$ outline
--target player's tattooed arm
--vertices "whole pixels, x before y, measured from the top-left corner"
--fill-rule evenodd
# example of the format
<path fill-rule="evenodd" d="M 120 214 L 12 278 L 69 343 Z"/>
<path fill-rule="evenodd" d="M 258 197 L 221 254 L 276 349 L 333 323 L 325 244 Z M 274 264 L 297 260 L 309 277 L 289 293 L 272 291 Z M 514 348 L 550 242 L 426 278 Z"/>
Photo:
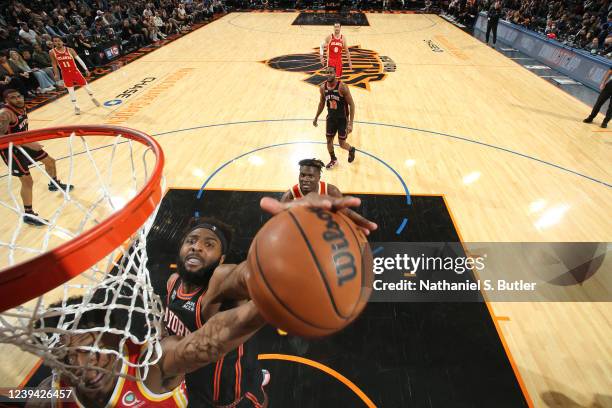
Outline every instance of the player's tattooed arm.
<path fill-rule="evenodd" d="M 319 115 L 321 114 L 325 106 L 325 93 L 324 88 L 325 84 L 320 85 L 320 99 L 318 107 L 317 112 L 313 121 L 313 126 L 317 127 L 317 123 Z"/>
<path fill-rule="evenodd" d="M 250 299 L 247 283 L 248 276 L 250 272 L 246 261 L 236 265 L 232 264 L 220 265 L 215 271 L 209 285 L 210 298 L 208 297 L 206 304 L 217 304 L 227 300 L 241 300 Z M 203 303 L 203 310 L 206 306 Z"/>
<path fill-rule="evenodd" d="M 194 371 L 218 360 L 224 355 L 245 342 L 265 324 L 254 303 L 250 301 L 240 306 L 216 314 L 198 330 L 182 338 L 175 336 L 167 337 L 162 344 L 162 354 L 166 356 L 159 362 L 157 368 L 161 381 L 156 387 L 158 392 L 160 385 L 169 390 L 179 385 L 184 374 Z M 157 385 L 149 384 L 147 378 L 147 385 Z"/>
<path fill-rule="evenodd" d="M 11 119 L 10 115 L 8 111 L 4 109 L 0 111 L 0 135 L 4 135 L 7 134 L 10 125 Z"/>

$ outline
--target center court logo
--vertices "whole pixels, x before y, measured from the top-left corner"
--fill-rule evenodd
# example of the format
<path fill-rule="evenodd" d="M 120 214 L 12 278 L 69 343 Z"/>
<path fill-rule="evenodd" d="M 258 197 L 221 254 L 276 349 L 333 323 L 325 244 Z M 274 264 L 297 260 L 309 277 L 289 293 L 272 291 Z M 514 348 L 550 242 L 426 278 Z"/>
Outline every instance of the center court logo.
<path fill-rule="evenodd" d="M 147 77 L 142 80 L 136 84 L 120 93 L 113 99 L 104 102 L 104 106 L 110 107 L 118 105 L 122 103 L 126 100 L 133 95 L 137 93 L 142 89 L 146 87 L 149 83 L 153 82 L 157 79 L 154 77 Z"/>
<path fill-rule="evenodd" d="M 350 46 L 349 50 L 351 57 L 353 69 L 348 69 L 348 63 L 344 59 L 343 66 L 343 73 L 341 80 L 347 84 L 364 89 L 370 90 L 370 82 L 383 80 L 389 73 L 396 71 L 396 64 L 392 59 L 386 56 L 381 56 L 375 51 L 361 48 L 360 46 Z M 314 52 L 299 54 L 290 54 L 272 58 L 262 62 L 272 68 L 284 71 L 297 72 L 301 72 L 309 75 L 304 81 L 313 85 L 318 85 L 322 83 L 326 80 L 325 68 L 321 64 L 317 47 Z"/>

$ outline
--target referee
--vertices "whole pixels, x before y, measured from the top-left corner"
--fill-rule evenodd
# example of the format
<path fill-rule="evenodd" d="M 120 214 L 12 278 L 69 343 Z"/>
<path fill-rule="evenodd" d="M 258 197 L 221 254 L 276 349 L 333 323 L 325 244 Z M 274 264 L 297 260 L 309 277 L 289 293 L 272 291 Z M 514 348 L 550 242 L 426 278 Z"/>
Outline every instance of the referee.
<path fill-rule="evenodd" d="M 487 19 L 486 40 L 487 46 L 489 43 L 489 36 L 492 30 L 493 36 L 493 47 L 495 47 L 497 34 L 497 28 L 501 13 L 501 2 L 496 0 L 495 4 L 490 7 L 487 14 L 488 18 Z"/>
<path fill-rule="evenodd" d="M 607 128 L 608 123 L 612 117 L 612 81 L 609 81 L 609 79 L 612 74 L 612 67 L 610 67 L 606 74 L 605 74 L 600 86 L 601 93 L 596 101 L 591 114 L 587 118 L 582 121 L 585 123 L 592 123 L 593 119 L 596 117 L 606 100 L 610 100 L 607 110 L 606 115 L 601 125 L 602 128 Z"/>

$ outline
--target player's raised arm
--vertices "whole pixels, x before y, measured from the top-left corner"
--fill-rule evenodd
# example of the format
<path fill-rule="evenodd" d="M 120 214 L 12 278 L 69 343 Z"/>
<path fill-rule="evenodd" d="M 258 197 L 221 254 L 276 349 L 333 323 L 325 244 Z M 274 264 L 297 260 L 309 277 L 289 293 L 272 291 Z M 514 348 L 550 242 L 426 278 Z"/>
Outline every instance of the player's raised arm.
<path fill-rule="evenodd" d="M 313 121 L 313 126 L 317 127 L 317 123 L 319 115 L 321 114 L 325 106 L 325 95 L 324 88 L 325 84 L 320 85 L 320 99 L 319 104 L 317 110 L 317 112 Z"/>
<path fill-rule="evenodd" d="M 246 261 L 239 264 L 223 265 L 218 267 L 220 273 L 216 274 L 211 280 L 209 287 L 209 296 L 206 303 L 201 306 L 204 311 L 206 304 L 211 304 L 220 303 L 226 300 L 248 300 L 250 298 L 247 286 L 247 279 L 250 272 Z"/>
<path fill-rule="evenodd" d="M 173 389 L 181 383 L 184 374 L 191 372 L 218 360 L 224 355 L 245 342 L 263 326 L 265 322 L 258 312 L 253 302 L 250 301 L 233 309 L 217 313 L 198 330 L 184 337 L 170 336 L 163 340 L 162 345 L 163 356 L 159 363 L 151 370 L 145 384 L 154 392 L 165 392 Z"/>

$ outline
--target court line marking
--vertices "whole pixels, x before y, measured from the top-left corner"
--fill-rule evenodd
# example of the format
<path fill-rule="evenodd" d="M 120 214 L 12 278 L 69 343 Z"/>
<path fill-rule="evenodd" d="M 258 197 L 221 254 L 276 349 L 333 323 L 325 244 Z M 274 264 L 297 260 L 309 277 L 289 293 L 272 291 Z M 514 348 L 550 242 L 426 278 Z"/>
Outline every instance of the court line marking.
<path fill-rule="evenodd" d="M 267 149 L 281 147 L 298 144 L 314 144 L 325 145 L 327 142 L 319 141 L 294 141 L 292 142 L 286 142 L 269 145 L 257 148 L 241 154 L 227 161 L 215 169 L 204 182 L 201 187 L 196 196 L 196 200 L 201 200 L 204 194 L 205 189 L 208 184 L 221 170 L 240 159 L 257 152 Z M 411 201 L 409 189 L 400 174 L 390 165 L 375 155 L 360 149 L 356 148 L 357 151 L 378 161 L 394 173 L 394 174 L 399 180 L 405 192 L 406 200 L 407 205 L 411 205 Z M 405 217 L 396 232 L 399 236 L 409 220 Z M 199 217 L 199 211 L 195 211 L 195 217 Z"/>
<path fill-rule="evenodd" d="M 408 220 L 407 218 L 404 218 L 400 225 L 396 231 L 396 235 L 400 235 L 403 230 L 407 224 Z"/>
<path fill-rule="evenodd" d="M 486 294 L 481 291 L 485 304 L 507 357 L 516 379 L 527 403 L 530 408 L 534 407 L 529 393 L 505 338 L 500 328 L 496 317 L 486 297 Z M 270 148 L 304 143 L 313 144 L 326 144 L 326 142 L 301 142 L 288 142 L 261 147 L 242 154 L 233 159 L 226 162 L 217 168 L 205 181 L 196 196 L 197 201 L 201 199 L 204 193 L 205 188 L 215 175 L 230 164 L 237 160 L 255 152 Z M 442 195 L 444 203 L 463 249 L 467 253 L 465 248 L 463 239 L 453 214 L 444 195 Z M 378 160 L 392 170 L 400 180 L 407 193 L 407 199 L 410 200 L 410 195 L 404 182 L 400 175 L 389 165 L 374 155 L 369 155 Z M 400 226 L 396 231 L 397 236 L 401 233 L 408 221 L 405 217 Z M 379 251 L 381 249 L 376 247 L 375 251 Z M 200 215 L 196 210 L 196 217 Z M 368 155 L 369 153 L 358 150 Z M 409 278 L 410 275 L 403 275 Z"/>
<path fill-rule="evenodd" d="M 497 333 L 512 369 L 519 386 L 527 403 L 529 408 L 534 408 L 533 400 L 530 395 L 525 382 L 522 377 L 513 355 L 503 333 L 494 311 L 493 308 L 489 302 L 486 294 L 483 290 L 479 290 L 483 299 Z M 452 210 L 444 194 L 442 198 L 451 220 L 451 222 L 457 234 L 461 246 L 465 254 L 469 253 L 465 247 L 465 242 L 455 218 Z M 477 272 L 472 270 L 475 279 L 478 279 Z"/>
<path fill-rule="evenodd" d="M 356 123 L 376 126 L 380 126 L 408 130 L 440 136 L 462 141 L 498 150 L 525 158 L 575 175 L 603 185 L 612 189 L 612 184 L 551 162 L 510 149 L 462 136 L 413 127 L 402 125 L 368 121 L 355 121 Z M 297 121 L 306 121 L 311 122 L 312 118 L 288 118 L 286 119 L 271 119 L 253 120 L 230 122 L 204 125 L 181 129 L 158 133 L 152 136 L 161 136 L 180 132 L 212 127 L 216 127 L 241 124 L 264 123 L 286 122 Z"/>
<path fill-rule="evenodd" d="M 355 121 L 356 123 L 369 125 L 395 128 L 430 134 L 445 137 L 470 143 L 498 150 L 525 158 L 556 169 L 569 173 L 605 186 L 612 189 L 612 184 L 548 161 L 503 147 L 460 136 L 402 125 L 367 121 Z M 311 122 L 312 118 L 288 118 L 286 119 L 272 119 L 250 120 L 201 125 L 187 128 L 178 129 L 152 134 L 152 136 L 161 136 L 188 131 L 208 128 L 242 124 L 287 122 L 298 121 L 306 121 Z M 114 146 L 110 144 L 89 150 L 94 151 Z M 85 153 L 86 152 L 73 153 L 74 157 Z M 55 160 L 62 160 L 69 156 L 64 156 Z M 0 178 L 6 177 L 9 174 L 3 174 Z"/>
<path fill-rule="evenodd" d="M 281 354 L 258 354 L 258 360 L 278 360 L 289 361 L 307 365 L 317 369 L 326 373 L 333 377 L 348 387 L 352 391 L 365 403 L 368 408 L 376 408 L 376 406 L 366 394 L 350 380 L 335 370 L 319 362 L 305 358 L 291 355 Z"/>

